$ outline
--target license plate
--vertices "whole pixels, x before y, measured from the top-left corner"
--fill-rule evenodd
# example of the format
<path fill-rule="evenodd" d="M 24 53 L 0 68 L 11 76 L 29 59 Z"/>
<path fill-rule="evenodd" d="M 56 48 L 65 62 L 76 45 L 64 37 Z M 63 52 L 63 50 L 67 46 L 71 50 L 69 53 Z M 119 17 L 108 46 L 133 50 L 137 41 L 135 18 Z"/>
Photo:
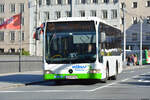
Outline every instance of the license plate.
<path fill-rule="evenodd" d="M 77 76 L 66 76 L 66 79 L 77 79 Z"/>

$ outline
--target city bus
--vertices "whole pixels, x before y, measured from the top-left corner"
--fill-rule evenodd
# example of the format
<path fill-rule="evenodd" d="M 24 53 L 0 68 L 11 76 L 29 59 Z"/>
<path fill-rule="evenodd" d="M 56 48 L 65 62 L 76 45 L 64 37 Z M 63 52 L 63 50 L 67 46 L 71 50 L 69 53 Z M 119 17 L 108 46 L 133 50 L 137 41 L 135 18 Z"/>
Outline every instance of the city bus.
<path fill-rule="evenodd" d="M 43 75 L 45 80 L 84 80 L 88 79 L 93 80 L 100 80 L 101 82 L 105 82 L 109 79 L 116 80 L 118 74 L 122 72 L 122 66 L 121 39 L 122 35 L 120 30 L 117 28 L 110 25 L 96 17 L 82 17 L 84 18 L 78 17 L 73 17 L 69 18 L 62 18 L 45 22 L 43 40 L 43 57 L 44 61 L 43 65 L 44 75 Z"/>

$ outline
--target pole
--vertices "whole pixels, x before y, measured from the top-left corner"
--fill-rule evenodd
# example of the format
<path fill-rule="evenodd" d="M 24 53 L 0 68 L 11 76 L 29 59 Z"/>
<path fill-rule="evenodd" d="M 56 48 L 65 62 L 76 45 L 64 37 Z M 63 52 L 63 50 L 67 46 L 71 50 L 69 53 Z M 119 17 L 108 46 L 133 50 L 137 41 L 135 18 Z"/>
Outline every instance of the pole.
<path fill-rule="evenodd" d="M 19 72 L 21 72 L 21 62 L 22 50 L 22 21 L 21 23 L 22 17 L 22 13 L 20 13 L 20 26 L 21 24 L 20 31 L 20 48 L 19 61 Z"/>
<path fill-rule="evenodd" d="M 70 6 L 71 18 L 73 14 L 73 7 L 72 0 L 70 0 L 71 4 L 70 2 Z"/>
<path fill-rule="evenodd" d="M 37 27 L 38 12 L 38 0 L 34 1 L 36 2 L 35 15 L 35 31 Z M 37 40 L 35 38 L 35 57 L 37 54 Z"/>
<path fill-rule="evenodd" d="M 124 7 L 125 9 L 125 3 L 123 3 L 123 9 L 122 7 L 123 15 L 123 34 L 124 40 L 123 44 L 124 42 L 123 46 L 124 44 L 123 51 L 123 55 L 124 53 L 123 57 L 124 65 L 126 61 L 126 35 L 125 22 L 125 12 Z"/>
<path fill-rule="evenodd" d="M 140 63 L 139 63 L 141 67 L 142 65 L 142 18 L 140 18 Z"/>

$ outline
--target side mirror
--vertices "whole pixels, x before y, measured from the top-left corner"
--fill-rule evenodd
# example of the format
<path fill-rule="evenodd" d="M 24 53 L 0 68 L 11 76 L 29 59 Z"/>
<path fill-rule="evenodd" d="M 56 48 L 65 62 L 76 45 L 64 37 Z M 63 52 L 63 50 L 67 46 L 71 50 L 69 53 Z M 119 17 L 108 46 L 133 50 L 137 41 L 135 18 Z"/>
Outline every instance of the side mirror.
<path fill-rule="evenodd" d="M 101 38 L 100 39 L 102 40 L 100 40 L 102 43 L 106 41 L 106 33 L 105 32 L 101 32 Z"/>
<path fill-rule="evenodd" d="M 99 62 L 103 63 L 103 57 L 102 54 L 99 58 Z"/>
<path fill-rule="evenodd" d="M 40 38 L 41 28 L 37 28 L 35 34 L 35 38 L 36 40 L 40 40 Z"/>

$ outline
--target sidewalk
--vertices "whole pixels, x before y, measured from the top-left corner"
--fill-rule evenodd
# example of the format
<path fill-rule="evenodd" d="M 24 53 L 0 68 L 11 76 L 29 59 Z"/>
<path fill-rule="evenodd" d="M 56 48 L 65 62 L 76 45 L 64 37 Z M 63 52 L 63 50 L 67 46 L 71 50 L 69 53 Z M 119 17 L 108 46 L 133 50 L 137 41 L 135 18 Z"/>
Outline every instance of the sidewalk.
<path fill-rule="evenodd" d="M 5 89 L 12 87 L 25 86 L 27 84 L 38 82 L 44 81 L 43 80 L 43 76 L 42 71 L 30 71 L 32 72 L 27 72 L 15 73 L 1 74 L 0 75 L 0 90 Z"/>
<path fill-rule="evenodd" d="M 19 73 L 18 71 L 18 73 L 14 73 L 0 74 L 0 90 L 1 90 L 13 87 L 25 86 L 25 85 L 33 83 L 41 82 L 45 81 L 43 79 L 43 72 L 41 71 L 33 71 L 29 72 L 23 72 Z M 142 66 L 125 66 L 124 65 L 123 70 L 131 70 L 137 68 L 145 68 L 149 66 L 150 68 L 150 65 L 146 65 Z"/>

